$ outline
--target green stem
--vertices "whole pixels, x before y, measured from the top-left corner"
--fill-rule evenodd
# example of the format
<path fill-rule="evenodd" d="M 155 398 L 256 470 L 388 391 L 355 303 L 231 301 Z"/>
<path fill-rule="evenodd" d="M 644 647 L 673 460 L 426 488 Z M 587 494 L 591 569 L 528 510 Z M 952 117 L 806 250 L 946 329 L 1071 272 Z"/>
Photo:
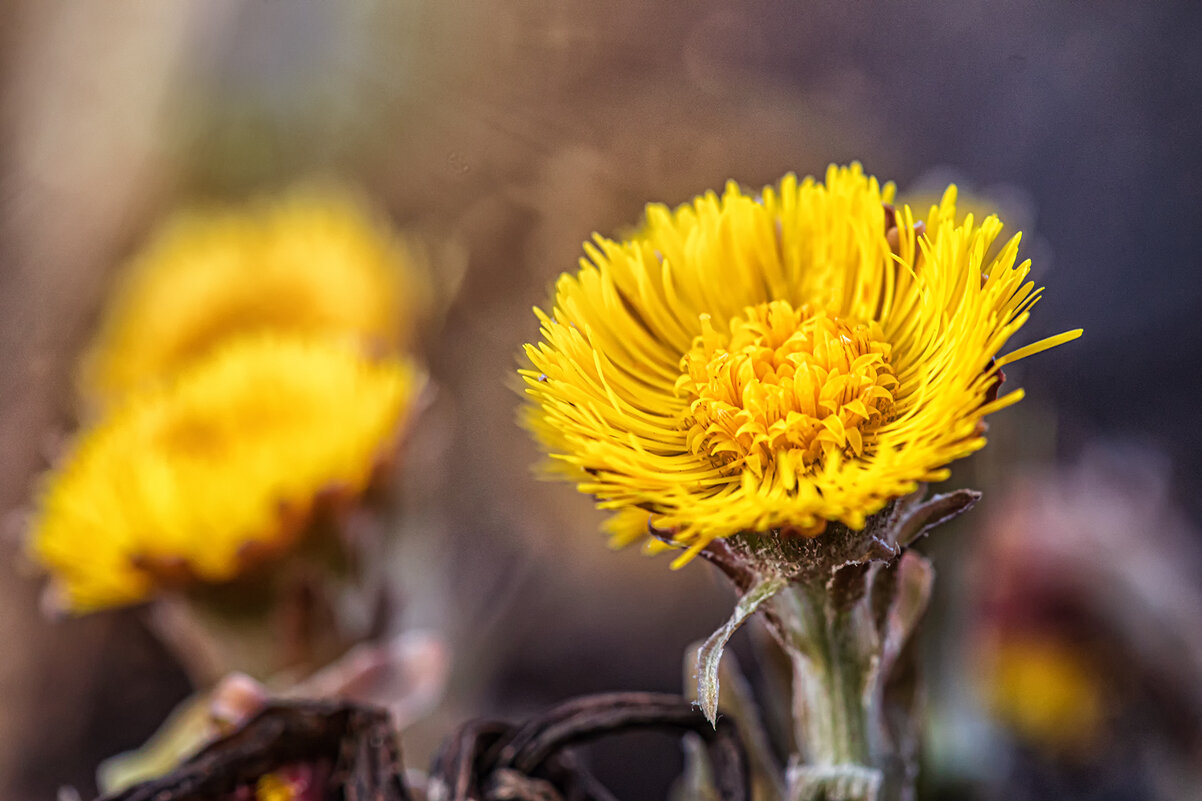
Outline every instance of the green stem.
<path fill-rule="evenodd" d="M 869 672 L 867 661 L 871 646 L 864 639 L 863 608 L 837 609 L 823 584 L 793 583 L 774 599 L 779 630 L 793 666 L 795 732 L 803 763 L 794 769 L 791 799 L 844 799 L 848 801 L 876 801 L 884 775 L 875 763 L 872 695 L 864 685 Z"/>

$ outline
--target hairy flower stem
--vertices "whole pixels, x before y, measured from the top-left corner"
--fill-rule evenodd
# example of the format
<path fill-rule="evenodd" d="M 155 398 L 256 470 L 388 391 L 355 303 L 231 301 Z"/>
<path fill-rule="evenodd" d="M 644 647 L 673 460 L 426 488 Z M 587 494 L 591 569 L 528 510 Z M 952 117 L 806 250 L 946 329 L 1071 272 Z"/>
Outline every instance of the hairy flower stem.
<path fill-rule="evenodd" d="M 701 646 L 697 662 L 698 696 L 707 717 L 714 723 L 719 703 L 718 662 L 733 631 L 755 613 L 760 613 L 792 665 L 795 754 L 787 773 L 787 801 L 913 801 L 919 738 L 916 712 L 922 697 L 910 642 L 929 601 L 934 572 L 928 560 L 907 547 L 932 528 L 965 512 L 980 495 L 968 489 L 927 498 L 921 490 L 894 501 L 857 531 L 833 524 L 818 538 L 744 534 L 711 542 L 701 554 L 730 580 L 740 595 L 731 618 Z"/>
<path fill-rule="evenodd" d="M 851 617 L 848 613 L 835 611 L 828 616 L 822 592 L 811 587 L 794 585 L 779 598 L 778 608 L 788 609 L 784 619 L 789 622 L 790 657 L 793 663 L 796 697 L 797 737 L 807 750 L 808 761 L 812 764 L 828 765 L 867 762 L 869 752 L 861 699 L 863 692 L 858 661 L 849 626 Z"/>
<path fill-rule="evenodd" d="M 773 599 L 774 622 L 793 668 L 794 698 L 793 707 L 795 734 L 801 758 L 789 770 L 789 801 L 840 799 L 844 801 L 879 801 L 888 760 L 882 752 L 877 687 L 868 686 L 876 679 L 872 670 L 874 641 L 869 611 L 865 603 L 846 605 L 837 602 L 827 585 L 819 582 L 793 582 Z"/>

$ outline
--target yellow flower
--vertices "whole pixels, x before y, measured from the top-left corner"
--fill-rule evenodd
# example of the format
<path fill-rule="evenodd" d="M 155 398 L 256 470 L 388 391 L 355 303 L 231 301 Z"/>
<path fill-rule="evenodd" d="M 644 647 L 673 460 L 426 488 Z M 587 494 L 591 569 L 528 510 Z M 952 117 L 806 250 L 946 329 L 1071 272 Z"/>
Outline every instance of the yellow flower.
<path fill-rule="evenodd" d="M 92 348 L 85 356 L 80 378 L 81 392 L 87 405 L 102 408 L 130 389 L 174 372 L 232 336 L 269 330 L 302 334 L 331 334 L 356 338 L 371 347 L 391 352 L 408 344 L 419 286 L 411 254 L 362 200 L 345 190 L 314 186 L 297 190 L 277 200 L 263 199 L 231 209 L 184 212 L 172 218 L 127 268 Z"/>
<path fill-rule="evenodd" d="M 270 773 L 258 778 L 255 789 L 255 801 L 293 801 L 300 795 L 294 785 L 278 773 Z"/>
<path fill-rule="evenodd" d="M 160 581 L 178 579 L 221 582 L 235 578 L 250 562 L 287 549 L 302 532 L 317 499 L 334 492 L 354 497 L 365 490 L 376 468 L 391 454 L 424 380 L 411 364 L 395 360 L 372 361 L 341 343 L 264 336 L 238 338 L 179 374 L 176 380 L 130 396 L 112 415 L 84 434 L 45 485 L 29 544 L 34 558 L 52 572 L 61 605 L 76 612 L 135 602 L 152 595 Z"/>
<path fill-rule="evenodd" d="M 997 642 L 983 657 L 982 684 L 992 712 L 997 719 L 1031 742 L 1054 751 L 1081 749 L 1093 743 L 1101 731 L 1106 713 L 1102 684 L 1084 649 L 1048 635 L 1016 634 Z"/>
<path fill-rule="evenodd" d="M 681 565 L 717 536 L 777 530 L 813 536 L 833 520 L 857 530 L 890 500 L 948 475 L 945 465 L 984 446 L 982 417 L 1021 399 L 1021 390 L 996 398 L 1000 366 L 1077 337 L 1078 329 L 994 358 L 1025 321 L 1040 291 L 1024 281 L 1030 263 L 1016 264 L 1017 235 L 988 264 L 983 257 L 1003 227 L 996 217 L 956 219 L 954 186 L 926 219 L 925 232 L 916 231 L 913 211 L 887 208 L 895 189 L 865 175 L 858 165 L 828 169 L 825 184 L 791 176 L 753 196 L 729 183 L 721 197 L 711 192 L 675 210 L 650 204 L 643 227 L 624 242 L 595 236 L 577 273 L 559 277 L 550 314 L 537 310 L 543 341 L 527 347 L 528 423 L 551 454 L 554 469 L 615 513 L 608 526 L 618 545 L 644 536 L 649 522 L 689 548 L 674 564 Z"/>

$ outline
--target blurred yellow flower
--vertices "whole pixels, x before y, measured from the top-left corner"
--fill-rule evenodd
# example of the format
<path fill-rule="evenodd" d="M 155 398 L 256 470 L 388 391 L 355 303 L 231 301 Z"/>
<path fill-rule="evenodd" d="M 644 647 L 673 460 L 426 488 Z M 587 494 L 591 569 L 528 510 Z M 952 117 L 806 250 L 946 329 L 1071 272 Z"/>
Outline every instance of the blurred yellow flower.
<path fill-rule="evenodd" d="M 295 786 L 278 773 L 270 773 L 259 778 L 255 787 L 255 801 L 293 801 L 301 795 Z"/>
<path fill-rule="evenodd" d="M 52 572 L 59 605 L 78 612 L 139 601 L 153 594 L 159 583 L 170 580 L 221 582 L 235 578 L 249 563 L 288 548 L 302 532 L 318 498 L 331 493 L 355 496 L 364 491 L 380 462 L 390 456 L 424 380 L 412 364 L 394 359 L 371 361 L 344 343 L 261 336 L 237 338 L 179 373 L 175 380 L 135 393 L 95 427 L 83 433 L 61 465 L 47 477 L 29 544 L 34 558 Z"/>
<path fill-rule="evenodd" d="M 858 165 L 829 168 L 825 184 L 790 176 L 752 196 L 730 182 L 721 196 L 710 192 L 674 210 L 650 204 L 643 227 L 625 242 L 594 236 L 578 272 L 559 277 L 550 314 L 537 309 L 543 341 L 527 347 L 528 423 L 551 454 L 554 469 L 615 514 L 608 525 L 617 545 L 644 537 L 649 522 L 689 548 L 674 564 L 684 564 L 712 539 L 742 532 L 784 531 L 812 537 L 834 520 L 856 529 L 893 498 L 911 492 L 919 482 L 944 480 L 947 464 L 984 446 L 982 418 L 1021 399 L 1021 390 L 996 398 L 1000 366 L 1075 338 L 1078 329 L 994 358 L 1025 321 L 1040 291 L 1025 280 L 1030 262 L 1016 263 L 1018 235 L 986 263 L 985 254 L 1003 227 L 996 217 L 957 219 L 953 186 L 916 231 L 913 211 L 888 207 L 895 190 L 864 174 Z"/>
<path fill-rule="evenodd" d="M 1050 636 L 1018 634 L 1005 637 L 988 650 L 983 658 L 982 683 L 992 713 L 998 720 L 1035 745 L 1055 751 L 1073 750 L 1089 746 L 1100 734 L 1106 711 L 1102 683 L 1083 648 L 1075 647 L 1070 642 Z"/>
<path fill-rule="evenodd" d="M 360 197 L 342 188 L 313 185 L 274 199 L 262 199 L 231 209 L 183 212 L 171 219 L 128 266 L 81 370 L 80 390 L 87 406 L 102 409 L 128 390 L 171 374 L 232 336 L 265 331 L 348 336 L 387 353 L 406 346 L 413 334 L 412 325 L 423 289 L 410 251 Z"/>

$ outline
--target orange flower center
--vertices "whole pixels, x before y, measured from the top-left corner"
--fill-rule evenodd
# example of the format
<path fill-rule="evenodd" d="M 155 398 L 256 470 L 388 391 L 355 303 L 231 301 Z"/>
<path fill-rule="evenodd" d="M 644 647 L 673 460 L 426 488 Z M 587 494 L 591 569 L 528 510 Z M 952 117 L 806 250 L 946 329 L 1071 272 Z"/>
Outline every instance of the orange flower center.
<path fill-rule="evenodd" d="M 808 471 L 835 451 L 857 457 L 871 449 L 876 430 L 889 419 L 898 382 L 890 363 L 890 347 L 876 325 L 853 324 L 827 312 L 778 300 L 747 308 L 742 316 L 731 319 L 728 335 L 715 330 L 708 315 L 702 315 L 702 332 L 682 359 L 676 392 L 690 401 L 690 414 L 687 420 L 689 449 L 731 472 L 744 468 L 761 477 L 771 465 L 791 465 L 793 470 Z"/>

